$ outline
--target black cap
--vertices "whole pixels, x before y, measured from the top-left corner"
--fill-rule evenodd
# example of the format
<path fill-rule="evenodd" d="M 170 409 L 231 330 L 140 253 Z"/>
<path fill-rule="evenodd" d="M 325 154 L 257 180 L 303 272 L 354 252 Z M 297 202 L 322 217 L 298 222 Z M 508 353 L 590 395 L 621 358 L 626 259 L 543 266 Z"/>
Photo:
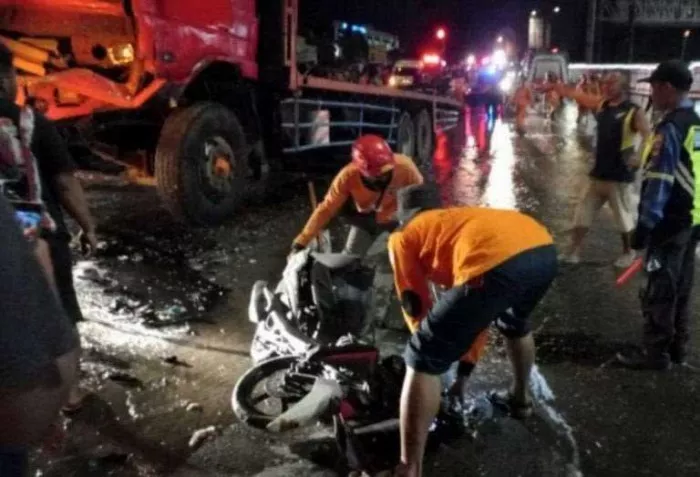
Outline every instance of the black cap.
<path fill-rule="evenodd" d="M 675 88 L 682 91 L 689 91 L 693 82 L 693 76 L 686 63 L 680 60 L 670 60 L 659 64 L 650 77 L 642 79 L 638 82 L 666 82 L 670 84 Z"/>
<path fill-rule="evenodd" d="M 441 207 L 441 201 L 439 192 L 436 187 L 429 185 L 422 184 L 420 185 L 413 185 L 402 188 L 397 192 L 397 210 L 396 217 L 399 222 L 403 224 L 407 222 L 416 215 L 422 211 L 439 208 Z"/>

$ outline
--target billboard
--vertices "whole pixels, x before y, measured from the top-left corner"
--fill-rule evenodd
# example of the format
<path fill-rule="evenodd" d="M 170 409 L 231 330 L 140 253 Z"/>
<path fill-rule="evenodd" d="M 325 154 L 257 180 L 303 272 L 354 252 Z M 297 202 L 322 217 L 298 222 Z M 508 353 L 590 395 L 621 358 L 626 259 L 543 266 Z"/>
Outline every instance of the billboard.
<path fill-rule="evenodd" d="M 700 25 L 700 0 L 601 0 L 601 20 L 613 23 L 629 23 L 631 9 L 634 8 L 635 14 L 635 24 L 653 26 L 687 26 Z"/>

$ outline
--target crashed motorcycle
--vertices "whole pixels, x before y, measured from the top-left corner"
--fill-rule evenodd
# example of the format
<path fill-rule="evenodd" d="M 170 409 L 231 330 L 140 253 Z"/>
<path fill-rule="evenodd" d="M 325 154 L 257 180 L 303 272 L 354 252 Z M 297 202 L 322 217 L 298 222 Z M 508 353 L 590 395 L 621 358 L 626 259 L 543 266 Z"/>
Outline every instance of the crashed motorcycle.
<path fill-rule="evenodd" d="M 404 372 L 402 361 L 397 357 L 380 362 L 378 349 L 370 344 L 362 344 L 358 338 L 371 328 L 368 311 L 371 305 L 374 269 L 364 266 L 359 257 L 343 254 L 323 254 L 306 250 L 292 255 L 274 292 L 266 282 L 257 282 L 253 287 L 249 307 L 249 318 L 257 327 L 251 346 L 251 356 L 255 365 L 239 379 L 231 399 L 234 411 L 241 420 L 253 426 L 279 431 L 301 426 L 338 413 L 348 420 L 363 414 L 375 416 L 384 414 L 386 409 L 396 409 L 397 395 L 388 396 L 386 382 L 394 382 L 393 390 L 398 389 Z"/>
<path fill-rule="evenodd" d="M 256 325 L 256 330 L 251 346 L 251 357 L 255 365 L 276 356 L 302 356 L 316 346 L 336 343 L 342 338 L 344 343 L 357 341 L 357 337 L 366 337 L 372 328 L 369 311 L 372 301 L 375 270 L 363 264 L 360 257 L 351 255 L 318 253 L 306 250 L 291 256 L 279 282 L 273 292 L 265 281 L 255 283 L 251 295 L 248 313 L 250 321 Z"/>

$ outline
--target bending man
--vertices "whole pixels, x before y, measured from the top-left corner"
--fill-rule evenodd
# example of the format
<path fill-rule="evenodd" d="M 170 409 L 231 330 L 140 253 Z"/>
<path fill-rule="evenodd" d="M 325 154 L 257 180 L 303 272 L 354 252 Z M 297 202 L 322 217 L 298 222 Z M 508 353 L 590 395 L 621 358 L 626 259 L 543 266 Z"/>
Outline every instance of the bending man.
<path fill-rule="evenodd" d="M 399 296 L 405 313 L 413 317 L 427 315 L 409 341 L 405 354 L 407 369 L 401 400 L 401 462 L 395 475 L 403 477 L 418 477 L 422 475 L 422 461 L 429 428 L 440 406 L 441 376 L 466 350 L 471 348 L 479 335 L 493 322 L 505 336 L 515 379 L 510 392 L 495 396 L 509 407 L 514 416 L 524 418 L 533 412 L 529 392 L 529 377 L 535 356 L 535 348 L 527 318 L 548 290 L 557 272 L 557 258 L 552 238 L 545 228 L 530 217 L 514 211 L 464 207 L 441 209 L 437 192 L 425 186 L 412 186 L 399 191 L 397 216 L 403 227 L 391 236 L 389 244 L 390 254 Z M 450 289 L 434 304 L 430 304 L 429 281 Z"/>
<path fill-rule="evenodd" d="M 324 200 L 314 211 L 301 233 L 295 239 L 292 247 L 292 251 L 299 251 L 307 247 L 334 218 L 341 214 L 350 222 L 351 226 L 344 253 L 365 255 L 376 239 L 383 231 L 391 231 L 395 228 L 396 198 L 396 191 L 405 186 L 423 183 L 423 177 L 411 159 L 405 156 L 393 153 L 389 145 L 383 138 L 373 135 L 365 135 L 356 140 L 352 148 L 352 162 L 344 167 L 334 179 Z"/>

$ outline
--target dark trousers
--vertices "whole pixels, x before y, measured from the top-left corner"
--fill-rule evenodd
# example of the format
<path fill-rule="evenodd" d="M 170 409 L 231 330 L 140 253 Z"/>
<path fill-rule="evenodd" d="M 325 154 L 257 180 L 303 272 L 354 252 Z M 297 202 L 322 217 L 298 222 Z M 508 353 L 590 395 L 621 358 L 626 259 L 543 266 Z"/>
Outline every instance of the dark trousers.
<path fill-rule="evenodd" d="M 13 451 L 0 449 L 0 476 L 5 477 L 29 477 L 29 464 L 28 453 L 25 451 Z"/>
<path fill-rule="evenodd" d="M 530 316 L 550 287 L 557 274 L 557 253 L 553 244 L 524 251 L 484 274 L 482 283 L 459 285 L 444 293 L 421 323 L 417 332 L 412 335 L 405 350 L 404 357 L 407 365 L 420 372 L 435 375 L 442 375 L 472 346 L 481 332 L 494 322 L 499 331 L 508 339 L 522 338 L 530 333 Z"/>
<path fill-rule="evenodd" d="M 83 319 L 82 313 L 77 298 L 74 286 L 72 271 L 73 266 L 71 252 L 68 240 L 60 235 L 52 235 L 45 238 L 49 244 L 54 271 L 55 280 L 64 310 L 74 324 Z"/>
<path fill-rule="evenodd" d="M 681 361 L 686 357 L 689 338 L 689 324 L 695 263 L 695 251 L 698 238 L 698 231 L 686 230 L 659 244 L 650 246 L 647 257 L 658 259 L 660 269 L 649 273 L 646 284 L 641 293 L 641 301 L 644 320 L 644 343 L 650 355 L 655 359 Z"/>

